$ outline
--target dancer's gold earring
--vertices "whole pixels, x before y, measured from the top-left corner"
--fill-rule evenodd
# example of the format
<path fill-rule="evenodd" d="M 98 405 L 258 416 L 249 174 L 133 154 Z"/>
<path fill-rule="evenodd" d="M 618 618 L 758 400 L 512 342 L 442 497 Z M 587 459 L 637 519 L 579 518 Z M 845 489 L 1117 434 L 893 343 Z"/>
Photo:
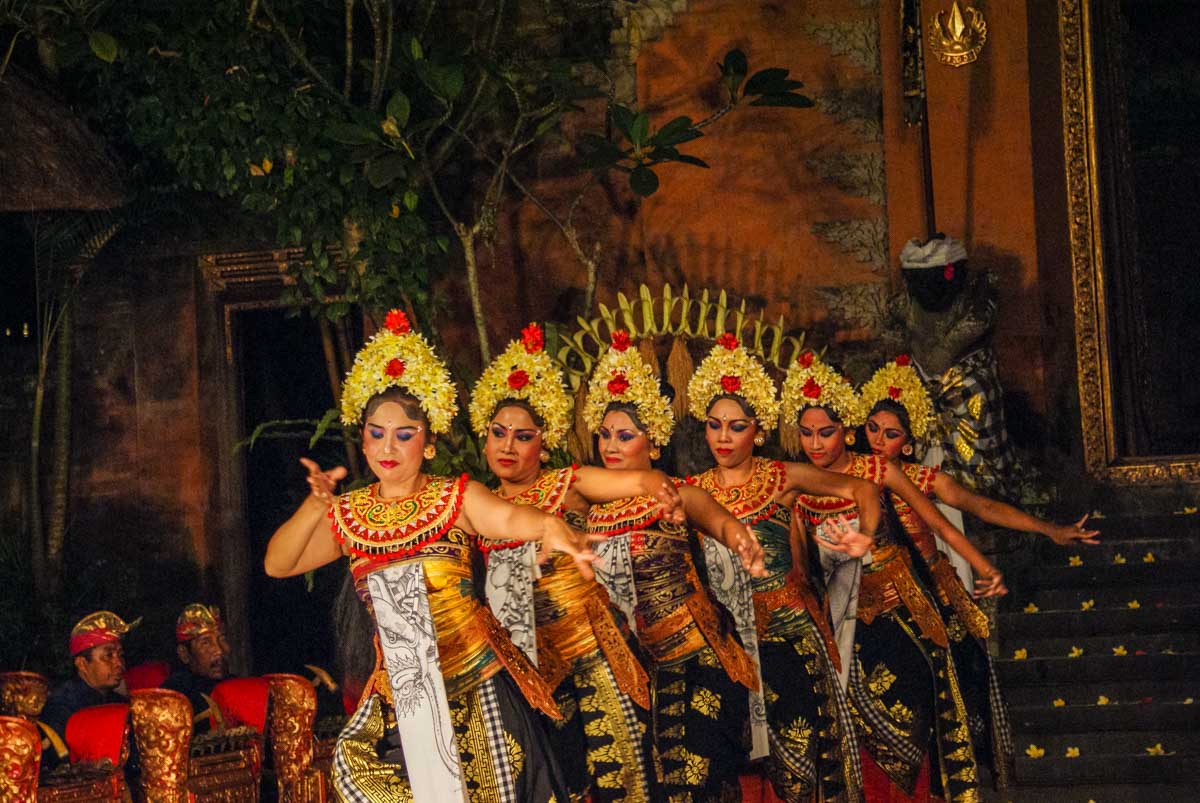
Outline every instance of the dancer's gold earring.
<path fill-rule="evenodd" d="M 766 435 L 761 432 L 755 436 L 753 440 L 754 445 L 760 447 L 765 445 L 766 439 Z"/>
<path fill-rule="evenodd" d="M 652 461 L 660 458 L 661 454 L 661 450 L 657 447 L 652 447 L 649 452 L 649 455 Z"/>
<path fill-rule="evenodd" d="M 436 448 L 434 444 L 427 444 L 424 448 L 423 455 L 426 460 L 432 460 L 436 455 Z"/>
<path fill-rule="evenodd" d="M 855 445 L 856 437 L 854 430 L 846 430 L 844 437 L 844 441 L 847 446 Z"/>
<path fill-rule="evenodd" d="M 911 456 L 914 451 L 912 444 L 906 444 L 902 447 L 901 452 L 906 456 Z"/>
<path fill-rule="evenodd" d="M 539 454 L 539 458 L 540 462 L 544 464 L 549 462 L 551 455 L 546 449 L 542 449 Z"/>

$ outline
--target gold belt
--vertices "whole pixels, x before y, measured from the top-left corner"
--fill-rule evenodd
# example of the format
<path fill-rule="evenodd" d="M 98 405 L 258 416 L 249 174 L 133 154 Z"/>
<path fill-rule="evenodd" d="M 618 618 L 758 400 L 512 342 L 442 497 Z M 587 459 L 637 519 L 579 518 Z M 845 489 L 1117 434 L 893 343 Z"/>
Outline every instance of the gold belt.
<path fill-rule="evenodd" d="M 712 648 L 729 677 L 752 691 L 759 691 L 756 667 L 743 648 L 728 634 L 722 634 L 716 611 L 707 595 L 702 591 L 694 590 L 679 608 L 653 624 L 646 624 L 639 619 L 638 628 L 640 640 L 660 663 L 683 658 L 707 646 Z M 683 643 L 667 650 L 655 648 L 669 638 L 686 631 Z"/>
<path fill-rule="evenodd" d="M 943 649 L 950 646 L 943 619 L 918 585 L 913 575 L 911 561 L 907 553 L 894 546 L 884 548 L 873 553 L 873 561 L 862 576 L 856 618 L 869 625 L 878 615 L 891 611 L 903 604 L 908 610 L 922 635 Z"/>
<path fill-rule="evenodd" d="M 807 611 L 823 640 L 832 663 L 840 671 L 840 658 L 830 621 L 830 616 L 827 604 L 822 604 L 808 586 L 799 577 L 795 571 L 789 573 L 785 579 L 785 585 L 778 589 L 762 592 L 754 592 L 753 599 L 758 637 L 763 638 L 767 635 L 772 613 L 782 608 L 803 609 Z"/>
<path fill-rule="evenodd" d="M 968 594 L 952 564 L 942 552 L 937 551 L 928 559 L 939 597 L 943 604 L 949 605 L 956 613 L 969 633 L 979 639 L 987 639 L 990 631 L 987 617 Z"/>
<path fill-rule="evenodd" d="M 574 661 L 591 652 L 598 646 L 605 658 L 620 689 L 647 711 L 650 707 L 649 678 L 630 648 L 613 618 L 607 593 L 602 586 L 597 583 L 583 601 L 584 620 L 575 615 L 537 627 L 538 669 L 550 688 L 555 690 L 569 672 Z M 587 638 L 581 638 L 580 628 L 588 628 Z M 564 645 L 569 648 L 565 651 L 558 649 Z"/>

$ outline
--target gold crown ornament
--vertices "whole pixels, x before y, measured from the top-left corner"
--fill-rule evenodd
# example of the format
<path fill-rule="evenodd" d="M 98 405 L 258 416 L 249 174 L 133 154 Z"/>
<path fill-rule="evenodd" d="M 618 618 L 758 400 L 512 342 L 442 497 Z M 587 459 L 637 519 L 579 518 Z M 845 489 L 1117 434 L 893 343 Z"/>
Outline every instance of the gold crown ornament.
<path fill-rule="evenodd" d="M 864 414 L 868 414 L 875 404 L 884 399 L 890 400 L 902 406 L 908 414 L 912 438 L 922 440 L 930 431 L 935 421 L 932 402 L 923 382 L 907 355 L 900 355 L 894 360 L 887 363 L 875 372 L 860 388 L 860 397 Z"/>
<path fill-rule="evenodd" d="M 370 398 L 392 387 L 400 388 L 414 397 L 428 418 L 430 430 L 438 435 L 447 433 L 458 410 L 455 388 L 447 368 L 422 335 L 413 331 L 405 313 L 394 308 L 386 316 L 385 327 L 374 335 L 359 351 L 343 385 L 341 404 L 341 420 L 344 425 L 356 427 Z"/>
<path fill-rule="evenodd" d="M 631 340 L 627 330 L 615 330 L 612 335 L 612 343 L 596 364 L 589 381 L 587 394 L 583 409 L 584 422 L 590 432 L 596 432 L 603 420 L 606 409 L 611 403 L 627 403 L 633 405 L 652 442 L 663 447 L 669 442 L 675 422 L 670 403 L 659 391 L 659 381 L 653 370 L 636 348 L 631 348 Z"/>
<path fill-rule="evenodd" d="M 826 364 L 813 351 L 803 351 L 788 369 L 782 389 L 782 414 L 789 425 L 795 426 L 800 413 L 810 407 L 825 407 L 835 412 L 847 428 L 855 427 L 863 422 L 861 402 L 849 380 Z"/>
<path fill-rule="evenodd" d="M 507 398 L 526 402 L 543 420 L 542 441 L 546 449 L 560 448 L 571 421 L 571 401 L 564 388 L 563 372 L 544 349 L 544 333 L 535 322 L 522 330 L 521 339 L 512 341 L 504 352 L 487 367 L 474 387 L 469 406 L 469 411 L 472 428 L 480 436 L 484 436 L 499 404 Z"/>
<path fill-rule="evenodd" d="M 987 39 L 987 26 L 981 12 L 974 7 L 968 5 L 965 15 L 958 2 L 954 0 L 948 13 L 944 11 L 935 13 L 931 19 L 928 38 L 931 49 L 940 63 L 953 67 L 961 67 L 976 61 Z"/>
<path fill-rule="evenodd" d="M 693 417 L 702 421 L 706 419 L 710 405 L 717 396 L 732 395 L 740 397 L 753 409 L 758 424 L 766 431 L 774 430 L 778 422 L 780 409 L 775 383 L 767 374 L 761 362 L 749 353 L 733 334 L 726 332 L 716 339 L 715 345 L 693 374 L 687 385 L 688 409 Z"/>

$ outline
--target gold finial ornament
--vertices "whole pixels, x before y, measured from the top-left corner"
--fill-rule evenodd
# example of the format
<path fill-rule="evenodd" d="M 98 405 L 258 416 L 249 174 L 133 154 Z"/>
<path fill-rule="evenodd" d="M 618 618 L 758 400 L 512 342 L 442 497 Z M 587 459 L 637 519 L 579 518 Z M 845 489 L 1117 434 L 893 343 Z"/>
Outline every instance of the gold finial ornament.
<path fill-rule="evenodd" d="M 966 7 L 965 15 L 958 2 L 954 0 L 949 11 L 936 12 L 930 21 L 929 32 L 929 46 L 940 63 L 954 67 L 961 67 L 976 61 L 986 41 L 987 35 L 987 25 L 981 12 L 972 6 Z"/>

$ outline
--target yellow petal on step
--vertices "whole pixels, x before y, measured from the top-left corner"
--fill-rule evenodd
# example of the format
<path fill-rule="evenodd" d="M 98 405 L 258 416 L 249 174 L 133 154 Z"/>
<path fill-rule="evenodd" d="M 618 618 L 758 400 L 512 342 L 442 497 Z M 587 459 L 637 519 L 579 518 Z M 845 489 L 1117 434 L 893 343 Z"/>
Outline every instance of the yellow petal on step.
<path fill-rule="evenodd" d="M 1152 563 L 1156 560 L 1155 556 L 1153 552 L 1148 551 L 1143 557 L 1142 560 L 1145 563 Z"/>
<path fill-rule="evenodd" d="M 1146 752 L 1150 755 L 1155 756 L 1163 756 L 1167 754 L 1160 742 L 1154 745 L 1146 748 Z"/>
<path fill-rule="evenodd" d="M 1025 660 L 1027 657 L 1027 648 L 1019 648 L 1014 651 L 1013 658 L 1015 660 Z"/>
<path fill-rule="evenodd" d="M 1070 746 L 1066 748 L 1065 757 L 1068 758 L 1078 758 L 1080 755 L 1080 751 L 1078 747 L 1070 747 Z"/>
<path fill-rule="evenodd" d="M 1023 609 L 1024 613 L 1030 613 L 1028 614 L 1036 613 L 1040 610 L 1037 605 L 1031 602 Z"/>
<path fill-rule="evenodd" d="M 1135 599 L 1128 602 L 1127 605 L 1128 608 L 1134 610 L 1140 609 L 1140 605 L 1139 601 Z"/>
<path fill-rule="evenodd" d="M 1113 563 L 1117 565 L 1122 565 L 1127 563 L 1127 559 L 1121 554 L 1119 553 L 1114 556 Z"/>
<path fill-rule="evenodd" d="M 1066 705 L 1065 700 L 1061 698 L 1056 698 L 1052 703 L 1053 707 L 1063 707 Z"/>
<path fill-rule="evenodd" d="M 1026 755 L 1032 759 L 1041 759 L 1045 754 L 1045 749 L 1032 744 L 1030 744 L 1025 751 Z"/>
<path fill-rule="evenodd" d="M 1108 697 L 1104 695 L 1099 695 L 1095 704 L 1101 706 L 1107 705 L 1111 702 Z"/>
<path fill-rule="evenodd" d="M 1127 656 L 1128 654 L 1126 647 L 1123 645 L 1119 645 L 1112 648 L 1113 656 Z"/>
<path fill-rule="evenodd" d="M 1072 646 L 1070 651 L 1067 656 L 1070 658 L 1077 658 L 1083 655 L 1084 652 L 1083 649 L 1077 646 Z"/>
<path fill-rule="evenodd" d="M 1071 555 L 1068 560 L 1068 565 L 1072 567 L 1077 567 L 1082 566 L 1083 563 L 1081 555 Z"/>
<path fill-rule="evenodd" d="M 1081 611 L 1087 611 L 1093 608 L 1095 604 L 1094 599 L 1088 599 L 1081 603 Z"/>

